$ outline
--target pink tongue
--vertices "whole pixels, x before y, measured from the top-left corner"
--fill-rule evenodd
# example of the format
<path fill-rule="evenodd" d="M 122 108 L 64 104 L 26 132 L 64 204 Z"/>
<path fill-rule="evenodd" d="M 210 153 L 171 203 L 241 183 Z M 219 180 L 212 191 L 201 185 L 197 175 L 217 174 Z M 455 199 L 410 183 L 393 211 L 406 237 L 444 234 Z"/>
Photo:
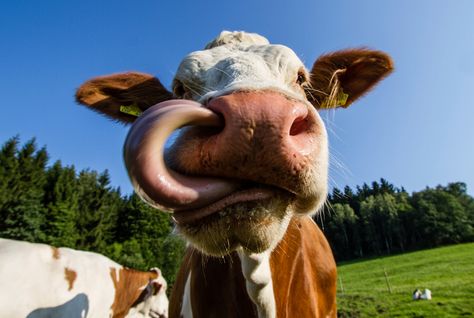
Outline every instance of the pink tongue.
<path fill-rule="evenodd" d="M 173 131 L 184 126 L 190 125 L 219 127 L 223 125 L 221 119 L 217 115 L 200 104 L 189 100 L 170 100 L 156 105 L 146 110 L 135 122 L 129 132 L 124 147 L 124 160 L 131 180 L 137 193 L 146 201 L 153 206 L 162 210 L 173 212 L 183 210 L 199 209 L 213 203 L 235 191 L 239 184 L 218 178 L 198 177 L 186 176 L 170 169 L 164 164 L 163 152 L 166 141 Z"/>

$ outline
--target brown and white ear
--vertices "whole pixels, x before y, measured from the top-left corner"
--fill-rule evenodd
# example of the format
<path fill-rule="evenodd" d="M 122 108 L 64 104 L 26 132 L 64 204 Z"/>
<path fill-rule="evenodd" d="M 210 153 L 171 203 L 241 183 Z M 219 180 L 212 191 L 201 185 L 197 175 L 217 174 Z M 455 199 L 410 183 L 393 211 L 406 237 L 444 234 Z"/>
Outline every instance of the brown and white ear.
<path fill-rule="evenodd" d="M 151 272 L 152 272 L 156 273 L 157 277 L 163 276 L 162 275 L 161 270 L 157 267 L 153 267 L 148 270 Z"/>
<path fill-rule="evenodd" d="M 93 78 L 85 83 L 76 91 L 76 101 L 79 103 L 89 107 L 93 110 L 99 112 L 119 121 L 126 123 L 133 122 L 141 112 L 154 105 L 160 102 L 172 99 L 172 93 L 167 90 L 156 77 L 147 74 L 135 72 L 129 72 Z"/>
<path fill-rule="evenodd" d="M 165 292 L 168 284 L 162 275 L 160 268 L 154 267 L 148 271 L 156 273 L 157 276 L 156 277 L 153 281 L 149 282 L 152 284 L 153 290 L 153 295 L 154 295 L 158 294 L 163 288 Z"/>
<path fill-rule="evenodd" d="M 148 299 L 154 295 L 154 291 L 153 289 L 154 287 L 151 281 L 147 284 L 147 285 L 142 291 L 136 300 L 133 302 L 132 307 L 135 307 L 140 304 L 148 300 Z"/>
<path fill-rule="evenodd" d="M 166 291 L 166 286 L 164 286 L 164 284 L 158 281 L 153 281 L 152 284 L 153 290 L 152 294 L 155 295 L 156 295 L 161 292 L 164 287 Z"/>
<path fill-rule="evenodd" d="M 314 64 L 311 73 L 311 88 L 306 89 L 309 101 L 317 108 L 324 108 L 347 107 L 357 99 L 366 93 L 393 70 L 393 62 L 389 55 L 383 52 L 366 49 L 350 49 L 338 51 L 321 56 Z"/>

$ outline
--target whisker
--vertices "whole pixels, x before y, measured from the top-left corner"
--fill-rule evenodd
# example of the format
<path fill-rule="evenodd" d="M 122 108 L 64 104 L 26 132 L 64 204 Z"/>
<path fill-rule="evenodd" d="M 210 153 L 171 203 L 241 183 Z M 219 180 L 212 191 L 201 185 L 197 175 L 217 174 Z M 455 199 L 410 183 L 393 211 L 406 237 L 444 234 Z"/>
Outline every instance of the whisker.
<path fill-rule="evenodd" d="M 216 66 L 214 66 L 213 69 L 214 69 L 221 72 L 221 73 L 225 74 L 228 78 L 232 78 L 232 76 L 222 69 Z"/>
<path fill-rule="evenodd" d="M 352 172 L 346 164 L 339 158 L 338 157 L 337 151 L 331 149 L 332 152 L 330 158 L 330 169 L 337 169 L 336 172 L 342 177 L 353 177 L 353 173 Z"/>
<path fill-rule="evenodd" d="M 327 95 L 327 93 L 325 92 L 314 88 L 310 82 L 309 82 L 305 83 L 305 84 L 303 88 L 306 90 L 313 92 L 319 93 L 325 95 Z"/>

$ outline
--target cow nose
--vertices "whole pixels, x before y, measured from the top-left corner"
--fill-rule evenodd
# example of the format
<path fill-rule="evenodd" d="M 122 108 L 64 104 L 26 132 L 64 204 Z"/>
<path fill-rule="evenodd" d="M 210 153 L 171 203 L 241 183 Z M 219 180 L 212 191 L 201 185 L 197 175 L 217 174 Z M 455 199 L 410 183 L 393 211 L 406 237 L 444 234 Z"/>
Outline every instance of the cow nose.
<path fill-rule="evenodd" d="M 242 91 L 212 99 L 207 105 L 209 109 L 223 117 L 225 124 L 220 137 L 227 146 L 238 145 L 243 148 L 252 147 L 254 152 L 258 153 L 262 150 L 276 151 L 275 155 L 279 154 L 294 158 L 307 155 L 313 151 L 315 146 L 316 134 L 318 130 L 317 120 L 314 111 L 310 111 L 306 104 L 289 98 L 277 92 L 271 91 Z"/>

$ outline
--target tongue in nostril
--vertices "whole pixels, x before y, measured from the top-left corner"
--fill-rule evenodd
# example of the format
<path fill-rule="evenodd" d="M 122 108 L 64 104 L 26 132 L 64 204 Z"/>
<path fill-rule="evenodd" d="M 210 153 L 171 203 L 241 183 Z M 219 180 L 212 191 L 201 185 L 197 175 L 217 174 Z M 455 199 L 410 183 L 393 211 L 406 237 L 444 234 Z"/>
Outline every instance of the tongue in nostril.
<path fill-rule="evenodd" d="M 155 105 L 144 112 L 135 122 L 129 132 L 124 147 L 124 160 L 131 180 L 137 193 L 146 201 L 153 206 L 166 211 L 174 211 L 196 209 L 210 204 L 226 196 L 236 190 L 239 184 L 218 178 L 198 177 L 187 176 L 172 170 L 165 165 L 163 156 L 164 146 L 168 138 L 175 130 L 188 125 L 222 127 L 222 119 L 216 114 L 195 102 L 186 100 L 172 100 Z"/>

